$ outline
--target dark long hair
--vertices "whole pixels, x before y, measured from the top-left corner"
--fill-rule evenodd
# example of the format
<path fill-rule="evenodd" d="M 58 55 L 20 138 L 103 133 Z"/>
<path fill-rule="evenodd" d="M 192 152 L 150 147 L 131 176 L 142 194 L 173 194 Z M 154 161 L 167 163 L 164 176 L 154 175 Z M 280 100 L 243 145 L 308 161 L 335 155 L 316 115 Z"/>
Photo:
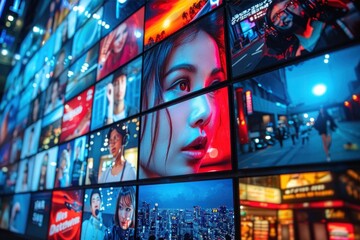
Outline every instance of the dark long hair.
<path fill-rule="evenodd" d="M 119 204 L 122 198 L 123 199 L 124 199 L 125 204 L 129 206 L 133 206 L 134 211 L 132 216 L 130 228 L 134 228 L 135 226 L 135 212 L 136 196 L 134 187 L 128 186 L 122 186 L 124 187 L 120 187 L 120 188 L 117 199 L 116 206 L 116 211 L 114 215 L 114 219 L 116 226 L 119 226 L 120 224 L 118 216 Z"/>
<path fill-rule="evenodd" d="M 169 37 L 146 53 L 144 59 L 144 64 L 142 88 L 142 110 L 146 110 L 156 106 L 164 102 L 163 94 L 164 90 L 163 85 L 163 80 L 165 76 L 165 67 L 171 56 L 174 49 L 186 43 L 193 41 L 196 37 L 198 33 L 202 31 L 208 34 L 217 44 L 219 51 L 220 58 L 222 59 L 221 63 L 225 63 L 225 50 L 224 41 L 223 22 L 224 22 L 222 13 L 218 11 L 210 15 L 205 19 L 203 19 L 190 26 L 178 33 Z M 151 143 L 146 143 L 151 145 L 151 151 L 148 157 L 147 164 L 147 168 L 150 164 L 150 160 L 154 152 L 154 148 L 157 144 L 156 140 L 159 134 L 159 125 L 160 115 L 158 110 L 157 112 L 143 116 L 141 123 L 141 127 L 140 142 L 142 142 L 145 131 L 145 127 L 148 123 L 150 116 L 152 124 L 151 128 L 152 130 L 152 135 Z M 167 146 L 166 158 L 165 165 L 167 162 L 172 135 L 172 121 L 168 110 L 166 107 L 166 118 L 169 123 L 170 131 Z M 149 93 L 154 96 L 152 102 L 144 93 Z M 226 74 L 226 67 L 224 66 L 225 76 Z"/>

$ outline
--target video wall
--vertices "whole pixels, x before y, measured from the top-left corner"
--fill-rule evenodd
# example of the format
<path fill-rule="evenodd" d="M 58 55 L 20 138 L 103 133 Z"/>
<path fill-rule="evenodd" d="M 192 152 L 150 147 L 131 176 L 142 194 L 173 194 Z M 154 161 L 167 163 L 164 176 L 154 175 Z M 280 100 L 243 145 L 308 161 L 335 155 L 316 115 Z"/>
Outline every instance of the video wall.
<path fill-rule="evenodd" d="M 274 0 L 233 1 L 211 0 L 139 0 L 135 1 L 99 0 L 41 1 L 33 26 L 20 45 L 21 60 L 14 65 L 7 78 L 4 94 L 0 103 L 0 234 L 15 239 L 191 239 L 340 239 L 360 239 L 360 134 L 360 6 L 356 1 Z"/>

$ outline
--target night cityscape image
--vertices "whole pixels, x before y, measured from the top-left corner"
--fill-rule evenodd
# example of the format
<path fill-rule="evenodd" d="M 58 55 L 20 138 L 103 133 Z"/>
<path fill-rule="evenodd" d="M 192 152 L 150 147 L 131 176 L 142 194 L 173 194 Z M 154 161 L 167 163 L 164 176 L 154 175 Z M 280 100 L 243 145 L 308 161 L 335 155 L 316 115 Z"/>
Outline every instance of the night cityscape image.
<path fill-rule="evenodd" d="M 139 194 L 137 222 L 137 236 L 141 239 L 220 239 L 235 239 L 234 216 L 232 182 L 229 178 L 228 180 L 217 180 L 194 182 L 142 186 L 139 189 Z"/>
<path fill-rule="evenodd" d="M 330 52 L 311 59 L 300 62 L 235 84 L 237 128 L 238 165 L 239 169 L 315 163 L 323 163 L 343 161 L 354 161 L 358 159 L 360 154 L 359 148 L 360 144 L 359 130 L 360 126 L 360 66 L 359 45 L 334 52 Z"/>

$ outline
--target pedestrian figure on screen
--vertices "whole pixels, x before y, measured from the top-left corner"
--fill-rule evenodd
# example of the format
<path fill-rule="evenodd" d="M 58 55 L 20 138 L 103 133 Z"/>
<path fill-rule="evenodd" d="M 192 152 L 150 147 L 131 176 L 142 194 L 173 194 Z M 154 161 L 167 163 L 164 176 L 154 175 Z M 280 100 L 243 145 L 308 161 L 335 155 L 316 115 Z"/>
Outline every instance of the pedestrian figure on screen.
<path fill-rule="evenodd" d="M 309 142 L 309 129 L 307 125 L 306 126 L 306 122 L 301 122 L 301 124 L 299 128 L 300 136 L 302 142 L 302 146 L 304 146 L 305 142 Z"/>
<path fill-rule="evenodd" d="M 290 120 L 289 123 L 289 133 L 291 137 L 292 143 L 294 146 L 295 144 L 296 132 L 296 128 L 294 122 L 295 121 Z"/>
<path fill-rule="evenodd" d="M 330 149 L 332 141 L 332 132 L 336 131 L 337 126 L 334 121 L 332 117 L 324 107 L 320 107 L 319 114 L 314 124 L 315 129 L 319 132 L 319 134 L 321 137 L 325 154 L 326 156 L 326 160 L 329 161 L 331 160 L 330 155 Z"/>
<path fill-rule="evenodd" d="M 276 135 L 279 142 L 281 149 L 283 146 L 283 141 L 285 137 L 286 131 L 286 130 L 283 124 L 281 123 L 279 123 L 277 128 L 276 131 Z"/>

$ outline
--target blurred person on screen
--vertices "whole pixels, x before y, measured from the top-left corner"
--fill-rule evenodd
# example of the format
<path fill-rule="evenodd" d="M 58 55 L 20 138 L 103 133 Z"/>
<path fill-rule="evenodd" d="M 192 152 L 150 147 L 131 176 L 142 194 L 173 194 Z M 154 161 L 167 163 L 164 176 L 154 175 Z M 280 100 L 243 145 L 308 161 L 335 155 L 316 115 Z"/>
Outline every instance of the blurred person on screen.
<path fill-rule="evenodd" d="M 110 124 L 118 121 L 127 117 L 135 114 L 138 112 L 137 108 L 133 106 L 129 103 L 125 101 L 126 90 L 127 82 L 127 78 L 126 74 L 120 71 L 114 74 L 112 82 L 107 85 L 107 95 L 106 93 L 108 103 L 108 107 L 106 119 L 106 124 Z"/>
<path fill-rule="evenodd" d="M 99 66 L 97 80 L 101 79 L 114 70 L 124 64 L 128 61 L 136 56 L 140 51 L 138 43 L 137 34 L 137 29 L 139 28 L 138 17 L 139 14 L 135 14 L 122 23 L 103 39 L 100 44 Z"/>
<path fill-rule="evenodd" d="M 130 239 L 134 239 L 135 215 L 135 191 L 134 187 L 129 186 L 125 186 L 120 188 L 116 203 L 116 210 L 114 214 L 114 224 L 109 228 L 105 231 L 105 235 L 104 240 Z"/>
<path fill-rule="evenodd" d="M 82 228 L 81 240 L 86 240 L 90 239 L 97 240 L 103 240 L 106 228 L 104 224 L 103 223 L 101 210 L 102 204 L 102 197 L 100 191 L 97 189 L 93 189 L 90 195 L 90 199 L 89 199 L 91 211 L 91 215 L 89 219 L 85 220 L 82 224 Z"/>
<path fill-rule="evenodd" d="M 15 202 L 12 207 L 11 209 L 10 224 L 10 231 L 15 232 L 21 233 L 20 232 L 18 227 L 19 223 L 20 225 L 21 219 L 19 219 L 19 214 L 21 210 L 21 206 L 19 202 Z"/>
<path fill-rule="evenodd" d="M 60 95 L 60 84 L 59 79 L 55 79 L 52 83 L 50 88 L 51 90 L 51 94 L 49 98 L 48 96 L 48 101 L 46 106 L 44 114 L 46 115 L 54 110 L 58 107 L 62 105 L 63 101 Z"/>
<path fill-rule="evenodd" d="M 61 153 L 59 164 L 60 165 L 58 169 L 57 178 L 60 188 L 67 187 L 70 185 L 70 177 L 69 173 L 70 165 L 70 157 L 69 153 L 67 149 L 64 149 Z"/>
<path fill-rule="evenodd" d="M 357 26 L 353 23 L 339 22 L 341 17 L 345 15 L 349 10 L 347 4 L 351 0 L 274 0 L 269 6 L 266 13 L 265 18 L 267 24 L 266 33 L 266 41 L 265 56 L 269 62 L 272 58 L 275 61 L 284 60 L 322 49 L 342 43 L 354 38 L 354 34 L 358 34 L 351 25 Z"/>
<path fill-rule="evenodd" d="M 84 142 L 80 141 L 79 142 L 75 148 L 75 159 L 73 163 L 72 176 L 72 186 L 79 186 L 83 184 L 84 177 L 85 173 L 85 164 L 86 164 L 83 159 L 80 159 L 80 152 L 82 148 L 83 143 Z"/>
<path fill-rule="evenodd" d="M 205 157 L 213 142 L 220 125 L 224 120 L 221 107 L 227 100 L 222 90 L 216 90 L 144 116 L 141 122 L 139 169 L 140 178 L 191 174 L 199 172 L 201 165 L 206 161 Z M 210 19 L 206 19 L 166 39 L 146 54 L 144 60 L 144 68 L 142 86 L 142 109 L 146 110 L 162 103 L 170 101 L 207 87 L 212 87 L 226 80 L 226 69 L 225 52 L 222 31 L 222 19 L 213 14 Z M 219 158 L 213 162 L 223 161 Z M 223 138 L 223 143 L 227 141 Z"/>
<path fill-rule="evenodd" d="M 3 229 L 8 229 L 9 225 L 10 217 L 10 205 L 8 201 L 4 200 L 4 198 L 0 198 L 0 228 Z"/>
<path fill-rule="evenodd" d="M 24 192 L 29 191 L 29 162 L 26 160 L 23 172 L 22 180 L 20 189 L 22 189 L 19 191 Z"/>
<path fill-rule="evenodd" d="M 39 119 L 40 115 L 41 106 L 40 104 L 40 100 L 39 98 L 35 98 L 33 102 L 32 108 L 31 119 L 30 123 L 34 123 Z"/>
<path fill-rule="evenodd" d="M 46 175 L 47 167 L 49 159 L 49 154 L 47 151 L 44 155 L 43 160 L 41 165 L 40 174 L 38 190 L 45 190 L 46 188 Z"/>
<path fill-rule="evenodd" d="M 113 161 L 111 165 L 100 175 L 99 183 L 113 182 L 122 181 L 136 180 L 136 170 L 134 166 L 125 159 L 124 154 L 124 148 L 127 144 L 129 140 L 129 136 L 128 127 L 126 123 L 120 123 L 110 127 L 108 134 L 109 151 L 113 157 Z"/>

